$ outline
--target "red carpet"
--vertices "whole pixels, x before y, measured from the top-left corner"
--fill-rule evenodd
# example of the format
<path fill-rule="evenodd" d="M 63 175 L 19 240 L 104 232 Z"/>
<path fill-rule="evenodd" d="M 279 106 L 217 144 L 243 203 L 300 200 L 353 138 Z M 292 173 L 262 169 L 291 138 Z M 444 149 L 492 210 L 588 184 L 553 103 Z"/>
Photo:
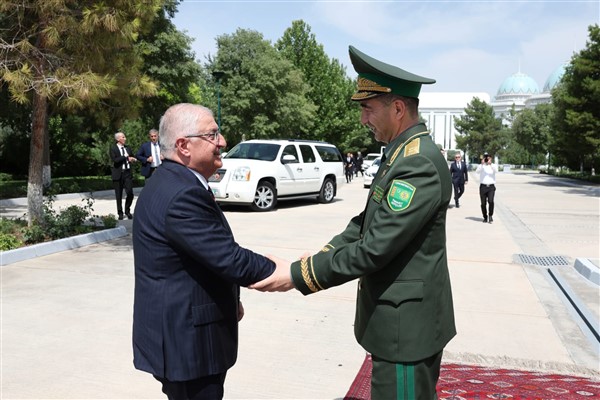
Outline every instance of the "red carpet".
<path fill-rule="evenodd" d="M 471 365 L 453 364 L 443 363 L 437 388 L 438 395 L 440 400 L 502 399 L 525 400 L 565 400 L 588 399 L 600 399 L 600 381 L 580 377 L 519 370 L 499 369 Z M 344 399 L 349 400 L 370 400 L 371 356 L 367 355 L 364 362 Z"/>

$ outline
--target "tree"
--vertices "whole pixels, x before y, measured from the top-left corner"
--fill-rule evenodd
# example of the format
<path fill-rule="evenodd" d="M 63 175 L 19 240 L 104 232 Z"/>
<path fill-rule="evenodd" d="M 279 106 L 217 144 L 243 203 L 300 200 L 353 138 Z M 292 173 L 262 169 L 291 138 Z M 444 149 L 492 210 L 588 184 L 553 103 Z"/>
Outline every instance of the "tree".
<path fill-rule="evenodd" d="M 578 168 L 581 172 L 597 168 L 600 155 L 600 28 L 597 24 L 589 27 L 589 40 L 585 49 L 572 57 L 571 62 L 567 67 L 560 84 L 552 90 L 552 96 L 555 112 L 552 126 L 554 131 L 554 141 L 552 145 L 552 153 L 555 157 L 554 165 L 565 165 L 573 170 Z"/>
<path fill-rule="evenodd" d="M 496 118 L 492 107 L 485 102 L 476 97 L 465 107 L 465 114 L 458 117 L 454 117 L 456 130 L 460 133 L 456 137 L 457 147 L 473 155 L 480 155 L 487 151 L 491 154 L 498 155 L 502 155 L 502 151 L 508 144 L 508 129 L 503 126 L 501 118 Z"/>
<path fill-rule="evenodd" d="M 346 138 L 357 143 L 357 149 L 363 149 L 373 144 L 372 135 L 362 135 L 365 129 L 360 129 L 359 118 L 359 109 L 350 99 L 355 87 L 354 82 L 346 76 L 346 69 L 335 59 L 329 59 L 324 50 L 322 45 L 318 43 L 309 26 L 302 20 L 292 21 L 292 26 L 286 30 L 275 46 L 280 53 L 303 73 L 303 77 L 310 87 L 307 96 L 317 107 L 314 127 L 307 135 L 307 139 L 323 140 L 338 144 L 342 144 Z"/>
<path fill-rule="evenodd" d="M 166 0 L 165 4 L 152 23 L 148 33 L 141 35 L 138 47 L 142 55 L 143 61 L 142 71 L 156 83 L 158 92 L 156 96 L 145 99 L 140 115 L 150 125 L 149 129 L 153 127 L 157 128 L 160 118 L 168 107 L 178 103 L 187 102 L 197 102 L 197 98 L 194 94 L 202 68 L 195 60 L 195 56 L 191 48 L 193 39 L 184 33 L 177 30 L 171 19 L 175 15 L 179 1 L 171 0 Z M 143 136 L 146 138 L 147 129 Z"/>
<path fill-rule="evenodd" d="M 517 143 L 522 146 L 529 156 L 528 163 L 535 164 L 543 163 L 549 151 L 551 139 L 551 127 L 553 107 L 551 104 L 539 104 L 533 109 L 524 109 L 517 114 L 512 124 L 512 132 Z"/>
<path fill-rule="evenodd" d="M 105 106 L 112 106 L 106 114 L 124 114 L 130 105 L 139 104 L 134 99 L 155 93 L 155 86 L 147 77 L 139 73 L 141 58 L 134 45 L 139 34 L 153 18 L 161 5 L 160 0 L 108 0 L 101 2 L 69 0 L 56 1 L 40 0 L 23 0 L 0 2 L 0 22 L 4 28 L 0 33 L 0 78 L 8 87 L 12 101 L 22 104 L 31 104 L 31 140 L 28 176 L 28 224 L 43 221 L 42 192 L 43 153 L 48 153 L 49 141 L 47 136 L 50 106 L 74 110 L 95 104 L 106 98 Z"/>
<path fill-rule="evenodd" d="M 316 106 L 306 97 L 309 87 L 304 81 L 301 72 L 279 54 L 270 43 L 257 31 L 238 29 L 235 34 L 218 36 L 217 41 L 217 57 L 208 61 L 207 70 L 224 72 L 220 85 L 222 110 L 222 128 L 231 146 L 245 138 L 306 138 L 313 127 Z"/>

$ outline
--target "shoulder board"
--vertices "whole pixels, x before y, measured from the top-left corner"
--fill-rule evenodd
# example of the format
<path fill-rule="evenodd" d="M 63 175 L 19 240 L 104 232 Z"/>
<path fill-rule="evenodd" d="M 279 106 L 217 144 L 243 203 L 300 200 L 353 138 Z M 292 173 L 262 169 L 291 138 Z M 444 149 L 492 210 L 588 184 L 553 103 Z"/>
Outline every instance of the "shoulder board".
<path fill-rule="evenodd" d="M 411 155 L 419 154 L 420 150 L 420 138 L 416 138 L 413 140 L 405 146 L 404 151 L 404 157 L 413 156 Z"/>

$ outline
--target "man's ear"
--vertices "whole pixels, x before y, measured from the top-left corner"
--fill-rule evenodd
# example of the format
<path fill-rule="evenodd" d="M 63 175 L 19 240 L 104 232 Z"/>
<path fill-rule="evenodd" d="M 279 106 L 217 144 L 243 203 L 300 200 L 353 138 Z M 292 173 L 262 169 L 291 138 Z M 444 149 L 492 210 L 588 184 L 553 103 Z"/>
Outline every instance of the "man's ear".
<path fill-rule="evenodd" d="M 396 113 L 396 117 L 398 120 L 402 118 L 406 113 L 407 112 L 407 108 L 405 104 L 402 100 L 398 99 L 397 99 L 395 100 L 394 101 L 394 108 Z"/>
<path fill-rule="evenodd" d="M 185 138 L 178 138 L 175 143 L 175 146 L 178 153 L 185 157 L 187 157 L 190 155 L 190 151 L 188 147 L 190 142 L 190 141 Z"/>

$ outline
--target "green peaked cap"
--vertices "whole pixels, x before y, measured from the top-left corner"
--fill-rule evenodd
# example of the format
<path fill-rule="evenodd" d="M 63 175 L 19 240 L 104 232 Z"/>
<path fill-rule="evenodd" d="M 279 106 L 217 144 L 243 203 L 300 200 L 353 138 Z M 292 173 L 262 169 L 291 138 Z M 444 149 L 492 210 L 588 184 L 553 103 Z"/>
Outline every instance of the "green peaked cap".
<path fill-rule="evenodd" d="M 352 96 L 352 100 L 360 101 L 387 93 L 391 93 L 408 97 L 418 98 L 422 84 L 432 84 L 436 82 L 435 80 L 417 75 L 375 59 L 363 53 L 354 47 L 349 45 L 349 53 L 352 64 L 359 77 L 357 92 Z"/>

